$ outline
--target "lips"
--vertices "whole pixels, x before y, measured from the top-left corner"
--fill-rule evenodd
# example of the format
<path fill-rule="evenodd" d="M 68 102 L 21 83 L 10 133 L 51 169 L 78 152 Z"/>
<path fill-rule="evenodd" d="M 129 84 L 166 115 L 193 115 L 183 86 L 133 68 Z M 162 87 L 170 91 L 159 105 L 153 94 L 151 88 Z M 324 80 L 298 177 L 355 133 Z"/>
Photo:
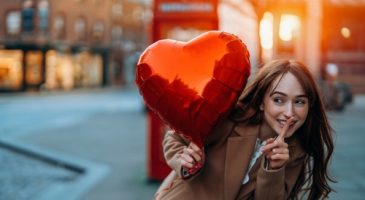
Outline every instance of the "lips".
<path fill-rule="evenodd" d="M 277 119 L 277 121 L 279 124 L 280 128 L 283 128 L 286 124 L 287 120 L 279 119 Z M 289 129 L 292 128 L 297 121 L 298 120 L 294 120 L 290 123 L 289 128 Z"/>

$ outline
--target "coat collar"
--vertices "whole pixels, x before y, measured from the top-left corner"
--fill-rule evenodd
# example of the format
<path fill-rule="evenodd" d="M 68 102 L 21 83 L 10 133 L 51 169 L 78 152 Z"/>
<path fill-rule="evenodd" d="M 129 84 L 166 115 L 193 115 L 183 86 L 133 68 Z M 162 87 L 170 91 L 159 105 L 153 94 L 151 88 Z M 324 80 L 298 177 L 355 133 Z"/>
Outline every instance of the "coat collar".
<path fill-rule="evenodd" d="M 242 124 L 236 124 L 231 133 L 227 141 L 226 154 L 225 170 L 224 179 L 224 199 L 234 199 L 239 190 L 252 155 L 256 142 L 258 135 L 259 130 L 259 126 L 249 126 Z"/>

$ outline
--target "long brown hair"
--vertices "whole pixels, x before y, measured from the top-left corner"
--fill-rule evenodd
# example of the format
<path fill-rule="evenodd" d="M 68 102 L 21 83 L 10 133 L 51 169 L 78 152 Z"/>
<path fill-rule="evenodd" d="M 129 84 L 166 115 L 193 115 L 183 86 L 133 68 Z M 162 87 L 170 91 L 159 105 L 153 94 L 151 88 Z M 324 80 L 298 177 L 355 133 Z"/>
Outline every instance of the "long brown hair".
<path fill-rule="evenodd" d="M 308 159 L 304 160 L 306 168 L 303 168 L 303 172 L 298 179 L 289 197 L 293 199 L 297 198 L 302 191 L 309 191 L 308 199 L 318 199 L 328 197 L 328 195 L 333 189 L 329 186 L 329 181 L 335 182 L 329 177 L 328 170 L 328 165 L 334 148 L 332 135 L 333 131 L 328 121 L 321 95 L 313 77 L 307 67 L 298 61 L 288 60 L 274 60 L 262 66 L 254 79 L 246 88 L 239 99 L 237 105 L 229 117 L 236 122 L 242 122 L 250 124 L 258 124 L 262 123 L 263 117 L 263 113 L 260 109 L 265 94 L 272 86 L 273 81 L 278 77 L 282 77 L 286 73 L 291 73 L 297 78 L 304 90 L 309 100 L 309 111 L 305 122 L 296 132 L 293 136 L 298 138 L 301 145 L 304 150 L 308 155 Z"/>

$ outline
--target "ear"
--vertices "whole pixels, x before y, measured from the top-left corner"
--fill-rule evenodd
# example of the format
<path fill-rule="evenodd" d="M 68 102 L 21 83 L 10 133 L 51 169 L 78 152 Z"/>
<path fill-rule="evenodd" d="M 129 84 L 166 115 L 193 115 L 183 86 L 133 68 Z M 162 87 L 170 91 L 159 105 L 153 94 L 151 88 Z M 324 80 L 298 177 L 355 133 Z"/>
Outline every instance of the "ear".
<path fill-rule="evenodd" d="M 260 108 L 260 111 L 264 111 L 264 104 L 262 103 L 259 108 Z"/>

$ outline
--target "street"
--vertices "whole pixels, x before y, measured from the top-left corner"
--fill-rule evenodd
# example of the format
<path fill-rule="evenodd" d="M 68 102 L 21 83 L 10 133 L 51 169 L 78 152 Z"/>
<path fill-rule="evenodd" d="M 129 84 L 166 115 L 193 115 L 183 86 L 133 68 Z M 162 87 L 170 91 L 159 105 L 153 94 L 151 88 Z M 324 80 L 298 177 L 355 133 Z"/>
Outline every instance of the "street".
<path fill-rule="evenodd" d="M 69 92 L 52 92 L 5 94 L 0 94 L 0 158 L 1 164 L 0 180 L 9 184 L 0 184 L 0 198 L 11 199 L 64 199 L 96 200 L 103 199 L 109 200 L 126 199 L 130 200 L 151 199 L 159 183 L 148 183 L 146 176 L 146 129 L 146 121 L 141 98 L 134 87 L 125 89 L 113 88 L 76 90 Z M 363 157 L 365 150 L 365 136 L 362 132 L 365 128 L 365 96 L 356 96 L 354 102 L 345 109 L 343 113 L 330 112 L 329 117 L 335 132 L 335 150 L 334 157 L 331 163 L 331 174 L 338 182 L 332 185 L 337 192 L 331 194 L 330 199 L 349 199 L 356 200 L 364 199 L 365 183 L 365 161 Z M 28 150 L 34 153 L 22 155 Z M 42 159 L 42 155 L 50 160 Z"/>

